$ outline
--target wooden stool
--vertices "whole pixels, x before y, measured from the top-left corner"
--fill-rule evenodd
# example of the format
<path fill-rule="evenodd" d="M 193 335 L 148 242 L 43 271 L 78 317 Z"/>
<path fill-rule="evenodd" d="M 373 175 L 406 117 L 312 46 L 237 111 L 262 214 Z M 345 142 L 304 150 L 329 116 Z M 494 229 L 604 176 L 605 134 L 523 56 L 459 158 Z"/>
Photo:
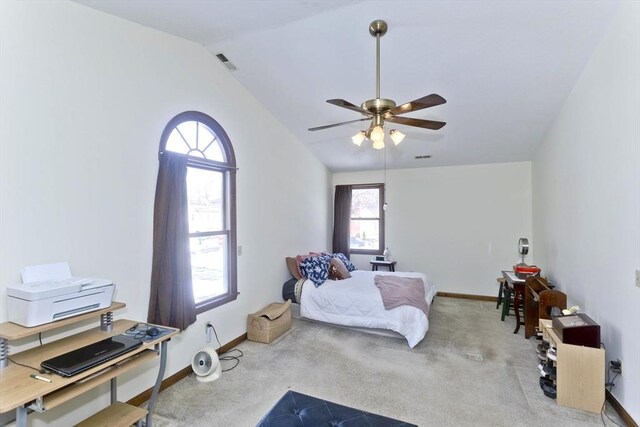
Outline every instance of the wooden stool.
<path fill-rule="evenodd" d="M 499 290 L 498 294 L 497 301 L 496 309 L 498 309 L 503 301 L 503 289 L 506 283 L 506 280 L 502 277 L 500 277 L 496 279 L 499 284 Z"/>
<path fill-rule="evenodd" d="M 510 309 L 514 309 L 514 299 L 516 295 L 516 290 L 512 287 L 509 284 L 505 279 L 502 279 L 501 290 L 502 295 L 501 300 L 498 304 L 502 304 L 501 321 L 504 321 L 505 317 L 510 314 Z M 524 301 L 521 301 L 519 309 L 519 313 L 524 317 Z M 514 315 L 516 314 L 514 310 Z"/>
<path fill-rule="evenodd" d="M 501 321 L 504 321 L 505 317 L 509 314 L 509 310 L 513 305 L 514 289 L 509 286 L 509 284 L 505 281 L 502 287 L 503 296 L 502 300 L 502 304 Z"/>

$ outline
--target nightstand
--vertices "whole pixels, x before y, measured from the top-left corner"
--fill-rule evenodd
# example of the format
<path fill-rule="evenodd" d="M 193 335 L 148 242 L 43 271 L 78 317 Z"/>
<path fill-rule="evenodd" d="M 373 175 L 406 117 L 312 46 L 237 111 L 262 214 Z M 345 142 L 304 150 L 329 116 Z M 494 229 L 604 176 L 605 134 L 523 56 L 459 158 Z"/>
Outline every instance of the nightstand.
<path fill-rule="evenodd" d="M 378 271 L 379 266 L 386 267 L 387 267 L 388 271 L 395 272 L 395 269 L 396 261 L 386 260 L 388 261 L 382 260 L 377 260 L 373 257 L 370 261 L 370 263 L 372 267 L 372 271 Z"/>

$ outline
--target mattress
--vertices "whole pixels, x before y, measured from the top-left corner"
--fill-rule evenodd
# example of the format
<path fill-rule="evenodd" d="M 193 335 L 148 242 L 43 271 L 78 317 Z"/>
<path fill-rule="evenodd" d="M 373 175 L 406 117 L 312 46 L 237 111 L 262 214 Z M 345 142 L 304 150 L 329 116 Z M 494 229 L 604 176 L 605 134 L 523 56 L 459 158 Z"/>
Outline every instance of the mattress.
<path fill-rule="evenodd" d="M 436 293 L 436 289 L 424 273 L 413 272 L 395 272 L 365 271 L 357 270 L 351 272 L 352 278 L 336 281 L 328 280 L 316 288 L 313 283 L 307 280 L 302 289 L 300 305 L 300 313 L 301 317 L 344 326 L 383 329 L 391 330 L 404 336 L 408 344 L 412 348 L 420 342 L 425 336 L 429 326 L 427 315 L 421 310 L 412 306 L 405 305 L 389 310 L 385 310 L 380 293 L 374 283 L 374 276 L 379 275 L 394 275 L 404 277 L 421 277 L 425 285 L 426 298 L 430 305 Z"/>

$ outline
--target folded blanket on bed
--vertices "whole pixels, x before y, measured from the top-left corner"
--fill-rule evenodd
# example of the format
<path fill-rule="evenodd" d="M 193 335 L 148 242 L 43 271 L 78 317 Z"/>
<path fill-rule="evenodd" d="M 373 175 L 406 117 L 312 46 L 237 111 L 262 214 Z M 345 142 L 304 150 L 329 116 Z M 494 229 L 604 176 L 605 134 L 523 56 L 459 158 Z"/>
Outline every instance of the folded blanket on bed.
<path fill-rule="evenodd" d="M 388 310 L 404 305 L 409 305 L 421 309 L 428 317 L 429 309 L 429 304 L 426 300 L 424 281 L 420 278 L 414 278 L 389 275 L 376 275 L 374 278 L 375 285 L 380 291 L 385 309 Z"/>

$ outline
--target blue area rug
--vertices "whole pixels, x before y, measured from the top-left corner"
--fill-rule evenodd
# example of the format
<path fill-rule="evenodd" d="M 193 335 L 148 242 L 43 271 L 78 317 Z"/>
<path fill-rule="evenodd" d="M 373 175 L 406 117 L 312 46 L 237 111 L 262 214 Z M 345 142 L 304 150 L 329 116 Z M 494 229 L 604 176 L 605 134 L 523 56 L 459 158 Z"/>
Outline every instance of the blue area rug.
<path fill-rule="evenodd" d="M 256 427 L 327 427 L 331 426 L 348 427 L 418 427 L 415 425 L 385 417 L 323 400 L 292 391 L 288 391 L 260 421 Z"/>

